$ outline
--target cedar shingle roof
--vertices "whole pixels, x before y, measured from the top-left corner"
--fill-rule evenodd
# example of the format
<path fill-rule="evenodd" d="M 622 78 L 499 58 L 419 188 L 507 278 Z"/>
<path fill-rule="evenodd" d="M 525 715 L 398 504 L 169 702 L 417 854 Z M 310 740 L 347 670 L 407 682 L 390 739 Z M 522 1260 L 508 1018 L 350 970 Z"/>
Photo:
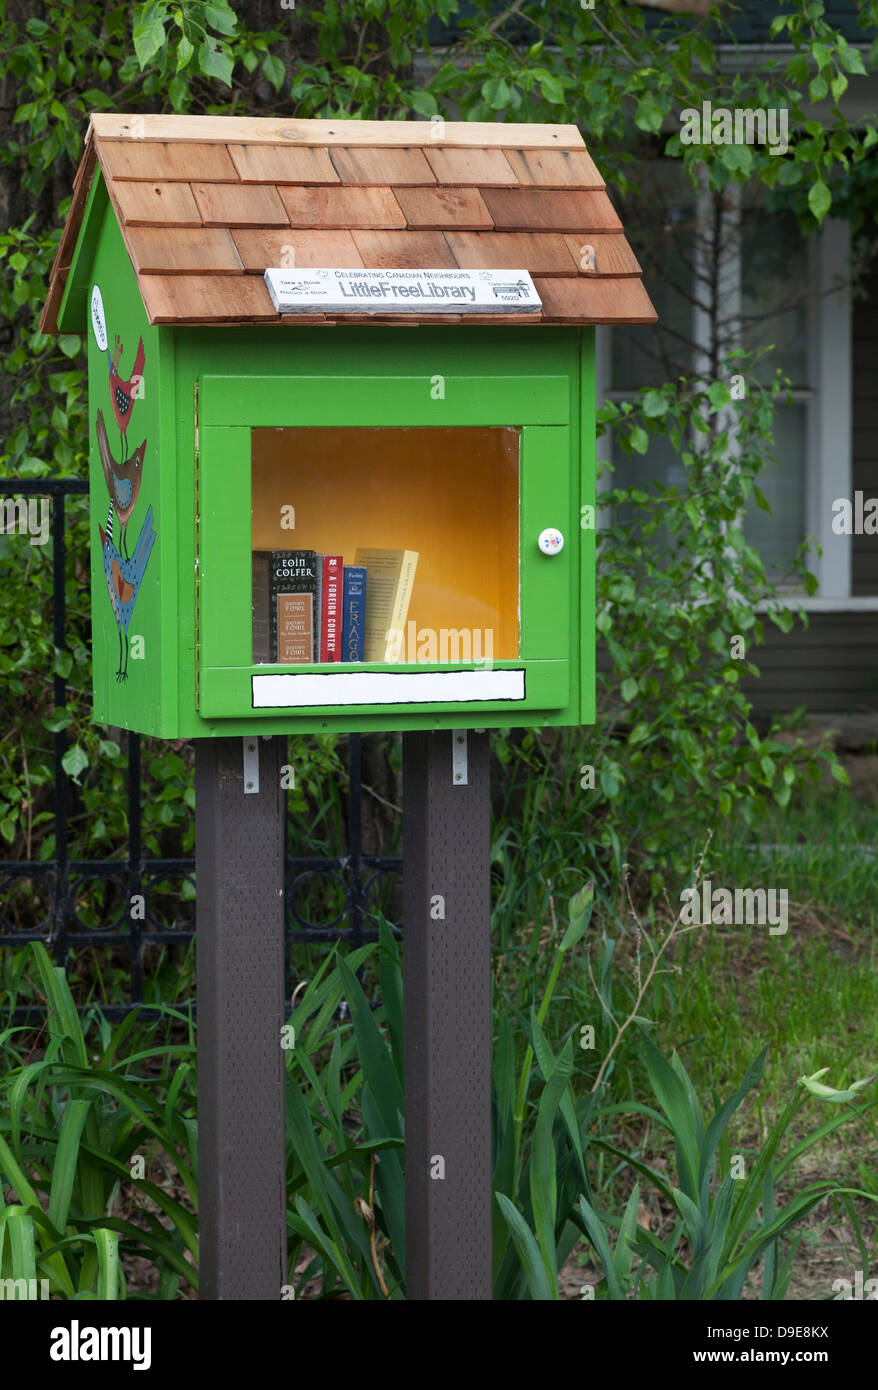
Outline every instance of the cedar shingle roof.
<path fill-rule="evenodd" d="M 53 270 L 41 328 L 53 333 L 94 173 L 99 166 L 135 272 L 151 324 L 364 322 L 361 315 L 278 315 L 262 278 L 267 267 L 463 268 L 528 269 L 544 304 L 541 315 L 466 316 L 467 323 L 654 323 L 657 317 L 641 282 L 641 271 L 577 127 L 448 121 L 439 132 L 430 122 L 300 121 L 266 118 L 94 114 L 90 124 L 70 212 Z M 460 315 L 406 315 L 403 322 L 459 322 Z M 370 316 L 368 322 L 399 322 L 390 316 Z"/>

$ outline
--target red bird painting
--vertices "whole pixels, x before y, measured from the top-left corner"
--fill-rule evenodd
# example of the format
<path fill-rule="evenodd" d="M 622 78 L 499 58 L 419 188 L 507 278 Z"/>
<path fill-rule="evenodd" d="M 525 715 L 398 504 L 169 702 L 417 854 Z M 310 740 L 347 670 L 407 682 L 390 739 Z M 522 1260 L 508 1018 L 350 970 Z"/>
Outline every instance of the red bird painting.
<path fill-rule="evenodd" d="M 124 348 L 117 333 L 114 337 L 114 348 L 109 367 L 110 394 L 113 413 L 121 434 L 123 453 L 123 464 L 127 459 L 127 439 L 126 432 L 131 413 L 133 400 L 137 397 L 139 384 L 142 378 L 145 357 L 143 339 L 139 340 L 131 377 L 127 381 L 121 379 L 118 367 Z"/>

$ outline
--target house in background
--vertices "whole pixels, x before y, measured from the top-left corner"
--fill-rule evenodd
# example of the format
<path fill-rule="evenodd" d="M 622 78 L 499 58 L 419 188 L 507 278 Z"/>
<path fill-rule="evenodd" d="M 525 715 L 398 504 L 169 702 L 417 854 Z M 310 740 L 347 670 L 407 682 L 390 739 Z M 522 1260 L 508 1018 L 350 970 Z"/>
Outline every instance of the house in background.
<path fill-rule="evenodd" d="M 813 598 L 788 588 L 789 601 L 809 612 L 808 628 L 797 622 L 786 635 L 766 621 L 765 645 L 752 654 L 762 678 L 746 686 L 758 716 L 805 706 L 810 714 L 878 708 L 878 536 L 835 534 L 833 501 L 878 494 L 878 260 L 855 275 L 850 222 L 828 217 L 819 233 L 803 239 L 794 216 L 749 184 L 728 189 L 722 216 L 719 315 L 729 346 L 774 347 L 759 375 L 767 382 L 779 366 L 793 384 L 793 403 L 779 406 L 775 418 L 775 464 L 769 464 L 758 482 L 772 509 L 771 516 L 753 506 L 744 521 L 745 535 L 779 577 L 806 536 L 817 539 L 823 554 L 811 551 L 809 566 L 820 584 Z M 670 210 L 661 234 L 651 239 L 632 230 L 660 321 L 649 348 L 666 332 L 664 364 L 645 356 L 643 335 L 636 329 L 598 329 L 599 395 L 621 400 L 636 387 L 669 379 L 662 367 L 680 363 L 680 334 L 694 343 L 688 365 L 697 369 L 699 348 L 708 348 L 714 324 L 692 301 L 699 258 L 712 254 L 716 207 L 710 195 L 696 192 L 675 160 L 661 160 L 651 172 L 657 204 Z M 767 46 L 783 60 L 793 49 L 769 40 L 770 23 L 781 7 L 749 0 L 735 29 L 741 46 L 724 54 L 729 69 L 744 68 Z M 613 458 L 611 441 L 605 441 L 604 455 L 614 461 L 621 486 L 655 477 L 670 485 L 682 469 L 663 439 L 643 459 Z M 841 103 L 849 119 L 878 109 L 878 79 L 854 77 Z M 868 50 L 852 2 L 827 0 L 827 14 L 852 45 Z M 674 236 L 688 227 L 695 265 L 687 268 L 672 252 Z"/>
<path fill-rule="evenodd" d="M 656 159 L 641 167 L 647 199 L 614 202 L 631 233 L 660 322 L 652 329 L 598 328 L 598 399 L 624 400 L 645 385 L 661 384 L 684 370 L 697 372 L 717 330 L 726 346 L 775 346 L 760 375 L 767 382 L 779 366 L 793 383 L 793 402 L 778 407 L 775 423 L 776 464 L 768 466 L 758 481 L 773 510 L 771 516 L 753 507 L 744 519 L 745 534 L 778 577 L 807 535 L 818 540 L 823 554 L 812 551 L 808 565 L 820 584 L 813 598 L 788 588 L 787 600 L 809 612 L 808 628 L 797 622 L 787 635 L 766 620 L 764 646 L 752 653 L 762 675 L 747 687 L 759 717 L 805 705 L 810 714 L 878 708 L 878 536 L 834 534 L 835 499 L 878 496 L 878 260 L 851 285 L 852 236 L 849 221 L 827 217 L 821 232 L 803 239 L 793 214 L 753 185 L 735 185 L 724 199 L 718 236 L 721 261 L 718 315 L 712 316 L 694 302 L 697 274 L 707 273 L 717 224 L 715 203 L 708 191 L 695 190 L 678 160 Z M 720 46 L 729 72 L 763 59 L 767 48 L 783 62 L 794 50 L 781 40 L 769 42 L 770 23 L 783 7 L 760 0 L 738 0 L 737 45 Z M 672 486 L 683 474 L 669 441 L 655 439 L 644 457 L 629 458 L 604 437 L 601 449 L 616 471 L 603 479 L 606 486 L 648 485 L 652 479 Z M 878 78 L 853 77 L 841 105 L 850 120 L 878 110 Z M 850 0 L 826 0 L 827 16 L 865 56 L 869 46 Z M 659 10 L 686 7 L 657 4 L 645 14 L 648 26 L 661 21 Z M 433 43 L 448 42 L 437 25 Z M 875 227 L 863 229 L 867 237 L 878 237 Z"/>

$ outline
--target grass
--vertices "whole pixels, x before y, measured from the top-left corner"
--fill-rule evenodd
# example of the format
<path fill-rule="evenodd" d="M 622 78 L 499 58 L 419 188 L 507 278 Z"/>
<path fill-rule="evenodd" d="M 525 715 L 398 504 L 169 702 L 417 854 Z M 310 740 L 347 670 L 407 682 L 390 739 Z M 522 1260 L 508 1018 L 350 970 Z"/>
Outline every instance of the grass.
<path fill-rule="evenodd" d="M 798 1077 L 828 1067 L 826 1080 L 839 1087 L 876 1066 L 878 857 L 868 853 L 874 811 L 842 788 L 810 791 L 745 833 L 732 822 L 718 825 L 702 868 L 714 885 L 787 888 L 790 922 L 786 936 L 770 936 L 767 927 L 705 927 L 676 937 L 644 995 L 638 1013 L 664 1055 L 677 1051 L 707 1112 L 713 1097 L 731 1095 L 756 1051 L 767 1046 L 764 1080 L 744 1101 L 729 1128 L 731 1151 L 755 1154 L 789 1100 Z M 515 1210 L 540 1225 L 542 1254 L 551 1238 L 551 1214 L 532 1202 L 531 1158 L 536 1137 L 542 1164 L 563 1163 L 561 1140 L 547 1119 L 536 1136 L 547 1069 L 569 1070 L 580 1115 L 616 1030 L 609 1017 L 627 1018 L 649 962 L 648 941 L 663 941 L 679 905 L 678 897 L 626 899 L 620 855 L 597 861 L 582 800 L 567 787 L 563 768 L 534 743 L 521 755 L 525 778 L 496 777 L 492 844 L 495 1066 L 514 1079 L 515 1113 L 508 1129 L 519 1177 L 505 1192 L 517 1250 L 529 1248 Z M 309 1024 L 311 1066 L 291 1072 L 308 1103 L 288 1112 L 290 1232 L 305 1290 L 325 1296 L 328 1265 L 342 1245 L 347 1251 L 329 1278 L 338 1297 L 384 1297 L 373 1247 L 391 1297 L 401 1296 L 400 1272 L 380 1224 L 399 1203 L 388 1187 L 391 1170 L 402 1177 L 392 1148 L 374 1165 L 375 1146 L 400 1137 L 358 1088 L 388 1039 L 394 1047 L 393 1072 L 400 1074 L 399 1018 L 362 1009 L 357 1025 L 334 1021 L 323 1000 L 320 1024 Z M 70 1277 L 90 1289 L 115 1251 L 87 1248 L 91 1221 L 118 1235 L 118 1254 L 131 1296 L 183 1295 L 189 1278 L 180 1278 L 184 1246 L 178 1236 L 158 1274 L 133 1226 L 143 1222 L 164 1249 L 168 1222 L 153 1203 L 138 1215 L 115 1182 L 132 1149 L 128 1132 L 108 1129 L 111 1161 L 99 1186 L 93 1144 L 82 1141 L 85 1168 L 74 1176 L 66 1225 L 83 1245 L 71 1247 Z M 876 1204 L 854 1196 L 824 1200 L 806 1219 L 788 1297 L 827 1297 L 833 1279 L 874 1264 L 878 1242 Z M 640 1025 L 632 1025 L 617 1043 L 600 1104 L 586 1116 L 586 1134 L 671 1173 L 674 1147 L 665 1128 L 625 1107 L 650 1101 L 650 1082 Z M 878 1148 L 874 1118 L 826 1134 L 783 1181 L 778 1201 L 824 1179 L 878 1196 Z M 172 1076 L 150 1024 L 134 1024 L 113 1065 L 127 1084 L 166 1092 Z M 594 1208 L 620 1219 L 634 1189 L 634 1171 L 617 1154 L 592 1142 L 586 1160 Z M 101 960 L 91 948 L 72 960 L 71 983 L 78 1002 L 125 1002 L 125 959 Z M 47 1197 L 51 1190 L 51 1126 L 62 1118 L 64 1093 L 50 1088 L 52 1110 L 37 1095 L 27 1107 L 32 1138 L 19 1154 L 37 1166 L 36 1189 Z M 166 957 L 148 978 L 147 1001 L 185 1008 L 194 988 L 192 949 Z M 0 1002 L 44 1000 L 47 980 L 29 967 L 23 954 L 0 951 Z M 12 1072 L 28 1056 L 47 1078 L 69 1077 L 32 1033 L 5 1034 L 5 1065 Z M 364 1001 L 382 1001 L 399 967 L 385 938 L 385 950 L 362 953 Z M 581 941 L 559 957 L 575 897 L 591 877 L 596 883 L 593 917 Z M 595 1259 L 590 1246 L 559 1239 L 562 1291 L 583 1283 L 577 1264 Z M 348 1149 L 352 1156 L 321 1183 L 319 1148 L 309 1147 L 307 1182 L 298 1165 L 312 1126 L 328 1156 Z M 667 1239 L 673 1215 L 659 1192 L 641 1191 L 642 1218 Z M 506 1297 L 523 1297 L 525 1285 L 509 1242 L 500 1284 Z M 158 1150 L 179 1156 L 182 1135 L 174 1132 L 172 1115 L 156 1114 Z M 112 1125 L 95 1092 L 77 1075 L 77 1095 L 90 1100 L 89 1125 Z M 295 958 L 297 977 L 314 981 L 323 951 L 315 947 Z M 812 1104 L 794 1115 L 791 1143 L 818 1124 Z M 370 1238 L 355 1202 L 366 1198 L 378 1225 Z M 708 828 L 701 826 L 684 851 L 697 864 Z M 579 1046 L 584 1027 L 595 1029 L 595 1047 Z M 105 1030 L 91 1052 L 106 1052 L 113 1034 Z M 537 1041 L 543 1059 L 532 1067 L 528 1048 Z M 21 1236 L 15 1218 L 5 1258 Z M 340 1108 L 335 1099 L 339 1076 L 348 1101 Z M 338 1239 L 327 1245 L 324 1232 L 338 1221 Z M 167 1197 L 187 1200 L 175 1178 Z M 743 1296 L 758 1296 L 758 1272 Z M 533 1037 L 536 1009 L 544 1040 Z M 90 1180 L 93 1210 L 83 1205 Z M 377 1208 L 370 1194 L 377 1173 Z M 552 1008 L 540 1009 L 549 989 Z"/>

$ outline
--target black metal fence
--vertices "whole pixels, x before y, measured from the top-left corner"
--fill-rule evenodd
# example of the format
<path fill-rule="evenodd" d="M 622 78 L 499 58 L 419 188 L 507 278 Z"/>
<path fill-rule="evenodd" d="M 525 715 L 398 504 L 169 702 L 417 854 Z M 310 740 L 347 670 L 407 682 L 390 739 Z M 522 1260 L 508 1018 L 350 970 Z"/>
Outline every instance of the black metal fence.
<path fill-rule="evenodd" d="M 101 1006 L 106 1017 L 119 1018 L 144 1002 L 144 947 L 180 948 L 193 939 L 196 927 L 195 915 L 169 927 L 150 912 L 151 887 L 171 879 L 194 884 L 195 858 L 145 858 L 141 841 L 141 741 L 138 734 L 127 733 L 128 858 L 79 860 L 68 858 L 68 778 L 62 764 L 67 740 L 64 729 L 54 733 L 54 856 L 48 860 L 0 861 L 0 948 L 11 948 L 42 939 L 60 965 L 68 963 L 71 946 L 127 950 L 130 962 L 130 993 L 127 1003 Z M 286 962 L 289 977 L 290 947 L 297 943 L 346 941 L 353 948 L 377 937 L 377 928 L 370 924 L 372 897 L 383 880 L 401 870 L 402 858 L 362 853 L 362 738 L 352 734 L 349 739 L 349 804 L 347 853 L 329 857 L 298 857 L 288 852 L 285 861 Z M 53 636 L 55 647 L 65 649 L 67 617 L 65 582 L 66 542 L 65 502 L 68 497 L 89 492 L 85 479 L 0 479 L 0 497 L 50 497 L 52 506 Z M 125 912 L 113 923 L 96 931 L 78 917 L 76 904 L 84 884 L 95 879 L 117 886 L 127 904 L 138 894 L 144 901 L 142 918 Z M 11 886 L 22 879 L 34 885 L 34 901 L 43 896 L 51 905 L 45 916 L 28 930 L 15 930 L 3 911 Z M 337 911 L 331 921 L 313 922 L 297 906 L 300 892 L 316 876 L 333 881 Z M 66 679 L 54 674 L 54 703 L 63 708 L 67 698 Z M 31 1021 L 35 1011 L 24 1007 L 14 1011 L 14 1022 Z M 158 1012 L 144 1007 L 145 1017 Z"/>

